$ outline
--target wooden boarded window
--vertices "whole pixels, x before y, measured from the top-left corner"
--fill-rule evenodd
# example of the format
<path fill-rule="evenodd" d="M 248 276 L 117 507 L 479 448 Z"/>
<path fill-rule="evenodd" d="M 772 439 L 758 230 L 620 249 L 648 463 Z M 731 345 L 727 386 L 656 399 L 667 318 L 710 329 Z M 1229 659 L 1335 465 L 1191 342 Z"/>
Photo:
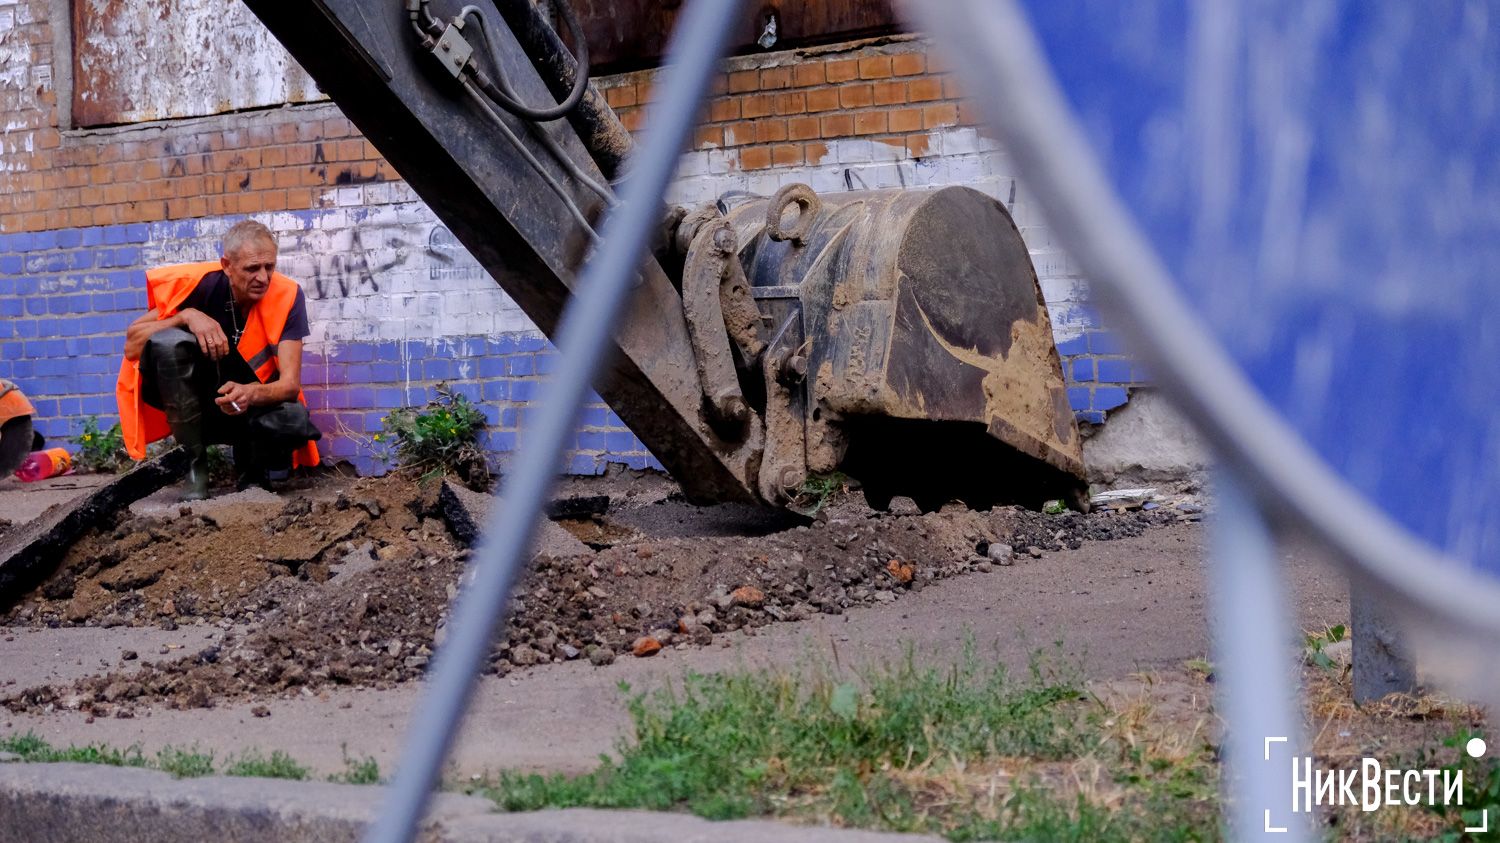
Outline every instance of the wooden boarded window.
<path fill-rule="evenodd" d="M 313 82 L 240 0 L 73 0 L 73 124 L 80 128 L 199 116 L 324 99 Z"/>
<path fill-rule="evenodd" d="M 776 50 L 834 42 L 901 31 L 901 23 L 890 0 L 774 0 L 767 2 L 745 4 L 741 23 L 731 32 L 730 50 L 735 53 L 765 52 L 757 43 L 771 14 L 777 16 L 777 42 L 769 49 Z M 672 27 L 683 5 L 682 0 L 571 0 L 589 40 L 591 63 L 600 74 L 655 66 L 663 56 Z"/>

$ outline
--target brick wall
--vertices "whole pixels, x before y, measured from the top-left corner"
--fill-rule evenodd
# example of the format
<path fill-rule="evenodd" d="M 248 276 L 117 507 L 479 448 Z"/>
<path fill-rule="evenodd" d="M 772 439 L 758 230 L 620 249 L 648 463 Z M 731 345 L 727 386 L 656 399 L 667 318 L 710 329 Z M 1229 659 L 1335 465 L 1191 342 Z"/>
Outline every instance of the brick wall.
<path fill-rule="evenodd" d="M 48 12 L 59 4 L 42 0 L 0 0 L 0 376 L 17 380 L 38 405 L 40 430 L 51 438 L 73 435 L 90 415 L 114 421 L 113 386 L 125 325 L 144 309 L 143 269 L 161 263 L 214 258 L 222 231 L 246 215 L 262 220 L 279 233 L 282 269 L 304 284 L 313 325 L 305 377 L 316 421 L 329 434 L 324 451 L 367 470 L 379 470 L 369 441 L 385 411 L 423 402 L 441 380 L 486 405 L 488 446 L 501 455 L 515 446 L 516 432 L 555 356 L 548 342 L 332 104 L 316 104 L 83 132 L 60 124 L 57 61 Z M 1086 287 L 1035 214 L 1002 149 L 977 130 L 962 98 L 920 40 L 895 40 L 733 59 L 722 76 L 694 151 L 685 156 L 670 199 L 691 205 L 733 190 L 767 193 L 790 181 L 806 181 L 819 191 L 967 183 L 1007 202 L 1033 252 L 1080 418 L 1095 422 L 1127 398 L 1126 387 L 1142 377 L 1119 352 L 1086 299 Z M 593 472 L 614 461 L 638 467 L 657 464 L 614 414 L 596 401 L 586 413 L 569 460 L 572 471 Z M 651 72 L 597 80 L 629 128 L 640 129 Z"/>

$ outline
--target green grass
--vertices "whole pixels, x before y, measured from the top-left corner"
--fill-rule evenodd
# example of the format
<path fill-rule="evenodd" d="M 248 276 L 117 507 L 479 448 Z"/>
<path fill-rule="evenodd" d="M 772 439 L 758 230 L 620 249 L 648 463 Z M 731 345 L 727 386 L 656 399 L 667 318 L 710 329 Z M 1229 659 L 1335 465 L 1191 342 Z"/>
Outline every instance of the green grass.
<path fill-rule="evenodd" d="M 160 750 L 153 766 L 178 778 L 194 778 L 212 775 L 214 771 L 214 757 L 212 753 L 205 753 L 168 746 Z"/>
<path fill-rule="evenodd" d="M 847 488 L 848 478 L 839 471 L 825 473 L 816 473 L 809 475 L 800 488 L 790 508 L 807 517 L 814 517 L 837 495 Z"/>
<path fill-rule="evenodd" d="M 376 760 L 372 757 L 367 756 L 360 759 L 351 758 L 348 754 L 346 745 L 343 749 L 344 755 L 345 770 L 341 773 L 334 774 L 329 776 L 329 781 L 351 784 L 377 784 L 381 781 L 379 766 Z"/>
<path fill-rule="evenodd" d="M 295 780 L 307 780 L 310 769 L 299 764 L 288 755 L 280 750 L 274 751 L 268 757 L 255 750 L 247 750 L 224 768 L 223 774 L 228 776 L 272 778 Z"/>
<path fill-rule="evenodd" d="M 635 735 L 583 776 L 505 773 L 477 787 L 507 811 L 573 806 L 688 811 L 708 818 L 775 817 L 818 824 L 940 834 L 954 841 L 989 840 L 1085 841 L 1218 840 L 1218 770 L 1213 748 L 1193 729 L 1162 722 L 1147 698 L 1126 704 L 1098 699 L 1084 691 L 1076 670 L 1058 668 L 1039 658 L 1020 676 L 978 661 L 971 651 L 956 666 L 920 666 L 911 654 L 897 664 L 852 678 L 823 668 L 796 674 L 756 672 L 688 676 L 679 687 L 635 696 L 624 686 Z M 282 752 L 247 751 L 216 766 L 213 754 L 168 747 L 149 759 L 136 746 L 121 750 L 98 744 L 58 749 L 29 733 L 0 739 L 0 749 L 30 761 L 69 761 L 160 769 L 182 777 L 214 774 L 308 779 L 310 770 Z M 381 776 L 374 758 L 351 758 L 345 752 L 345 770 L 328 779 L 351 783 L 376 783 Z M 1477 802 L 1500 792 L 1500 776 L 1474 776 Z"/>
<path fill-rule="evenodd" d="M 136 746 L 123 749 L 113 748 L 101 743 L 81 746 L 70 746 L 64 749 L 55 748 L 31 732 L 23 734 L 0 738 L 0 752 L 9 752 L 20 756 L 22 761 L 53 763 L 83 763 L 130 767 L 149 767 L 150 763 Z"/>
<path fill-rule="evenodd" d="M 853 681 L 769 673 L 688 676 L 681 688 L 629 698 L 636 738 L 618 746 L 619 759 L 602 758 L 596 771 L 580 776 L 504 773 L 482 789 L 507 811 L 576 806 L 688 811 L 712 819 L 776 816 L 837 825 L 943 834 L 954 840 L 1194 840 L 1217 838 L 1216 770 L 1202 742 L 1182 752 L 1159 752 L 1135 725 L 1122 730 L 1123 718 L 1083 692 L 1071 672 L 1048 669 L 1037 661 L 1027 675 L 1013 678 L 1000 666 L 981 667 L 972 655 L 955 667 L 920 668 L 913 658 Z M 1076 787 L 1091 770 L 1100 784 Z"/>
<path fill-rule="evenodd" d="M 157 769 L 179 778 L 192 778 L 218 774 L 230 776 L 277 778 L 296 780 L 308 780 L 311 771 L 282 751 L 273 751 L 268 757 L 253 748 L 229 760 L 220 768 L 216 767 L 213 753 L 171 746 L 163 747 L 154 758 L 145 756 L 138 744 L 121 750 L 101 744 L 55 748 L 32 732 L 0 738 L 0 751 L 16 754 L 25 762 L 68 762 Z M 358 784 L 379 782 L 379 768 L 373 758 L 351 759 L 346 755 L 346 771 L 329 777 L 330 781 Z"/>
<path fill-rule="evenodd" d="M 1486 736 L 1466 726 L 1442 741 L 1443 750 L 1422 752 L 1413 758 L 1400 760 L 1391 768 L 1420 769 L 1440 769 L 1450 773 L 1462 773 L 1464 783 L 1461 804 L 1423 804 L 1415 809 L 1440 818 L 1440 832 L 1436 835 L 1426 835 L 1442 841 L 1457 841 L 1473 839 L 1459 832 L 1461 828 L 1479 826 L 1500 816 L 1500 761 L 1491 754 L 1472 759 L 1464 749 L 1470 738 Z"/>

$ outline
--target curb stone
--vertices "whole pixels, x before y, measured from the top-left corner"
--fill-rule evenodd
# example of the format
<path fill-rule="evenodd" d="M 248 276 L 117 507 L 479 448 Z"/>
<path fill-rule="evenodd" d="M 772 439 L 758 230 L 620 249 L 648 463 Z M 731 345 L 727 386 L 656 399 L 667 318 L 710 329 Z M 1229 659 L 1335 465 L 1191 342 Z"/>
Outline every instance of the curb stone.
<path fill-rule="evenodd" d="M 165 843 L 280 841 L 284 843 L 354 843 L 387 795 L 384 787 L 248 778 L 175 779 L 165 772 L 94 765 L 26 763 L 0 765 L 0 837 L 43 843 L 103 843 L 144 840 Z M 941 843 L 937 837 L 793 826 L 765 820 L 713 822 L 684 814 L 574 809 L 509 814 L 496 812 L 493 803 L 480 797 L 444 793 L 435 798 L 419 840 L 429 843 L 644 843 L 670 839 L 676 843 L 739 843 L 773 840 L 794 843 Z"/>

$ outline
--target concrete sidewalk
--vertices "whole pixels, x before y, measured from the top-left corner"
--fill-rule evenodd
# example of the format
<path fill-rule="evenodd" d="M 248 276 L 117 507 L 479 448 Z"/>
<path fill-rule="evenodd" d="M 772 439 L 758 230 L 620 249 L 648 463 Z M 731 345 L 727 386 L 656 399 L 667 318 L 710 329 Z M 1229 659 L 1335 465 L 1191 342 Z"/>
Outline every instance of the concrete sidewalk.
<path fill-rule="evenodd" d="M 263 843 L 332 843 L 357 840 L 386 797 L 385 788 L 313 782 L 219 777 L 178 780 L 162 772 L 92 765 L 0 763 L 0 839 L 45 843 L 149 841 L 156 843 Z M 657 843 L 758 843 L 769 840 L 806 843 L 938 843 L 941 838 L 794 826 L 768 821 L 711 822 L 683 814 L 573 809 L 513 814 L 496 813 L 494 803 L 479 797 L 442 794 L 431 807 L 421 840 L 445 843 Z"/>
<path fill-rule="evenodd" d="M 0 518 L 12 522 L 16 525 L 31 521 L 52 505 L 73 500 L 115 479 L 115 475 L 105 474 L 75 474 L 49 478 L 29 483 L 21 481 L 13 476 L 0 476 Z"/>

